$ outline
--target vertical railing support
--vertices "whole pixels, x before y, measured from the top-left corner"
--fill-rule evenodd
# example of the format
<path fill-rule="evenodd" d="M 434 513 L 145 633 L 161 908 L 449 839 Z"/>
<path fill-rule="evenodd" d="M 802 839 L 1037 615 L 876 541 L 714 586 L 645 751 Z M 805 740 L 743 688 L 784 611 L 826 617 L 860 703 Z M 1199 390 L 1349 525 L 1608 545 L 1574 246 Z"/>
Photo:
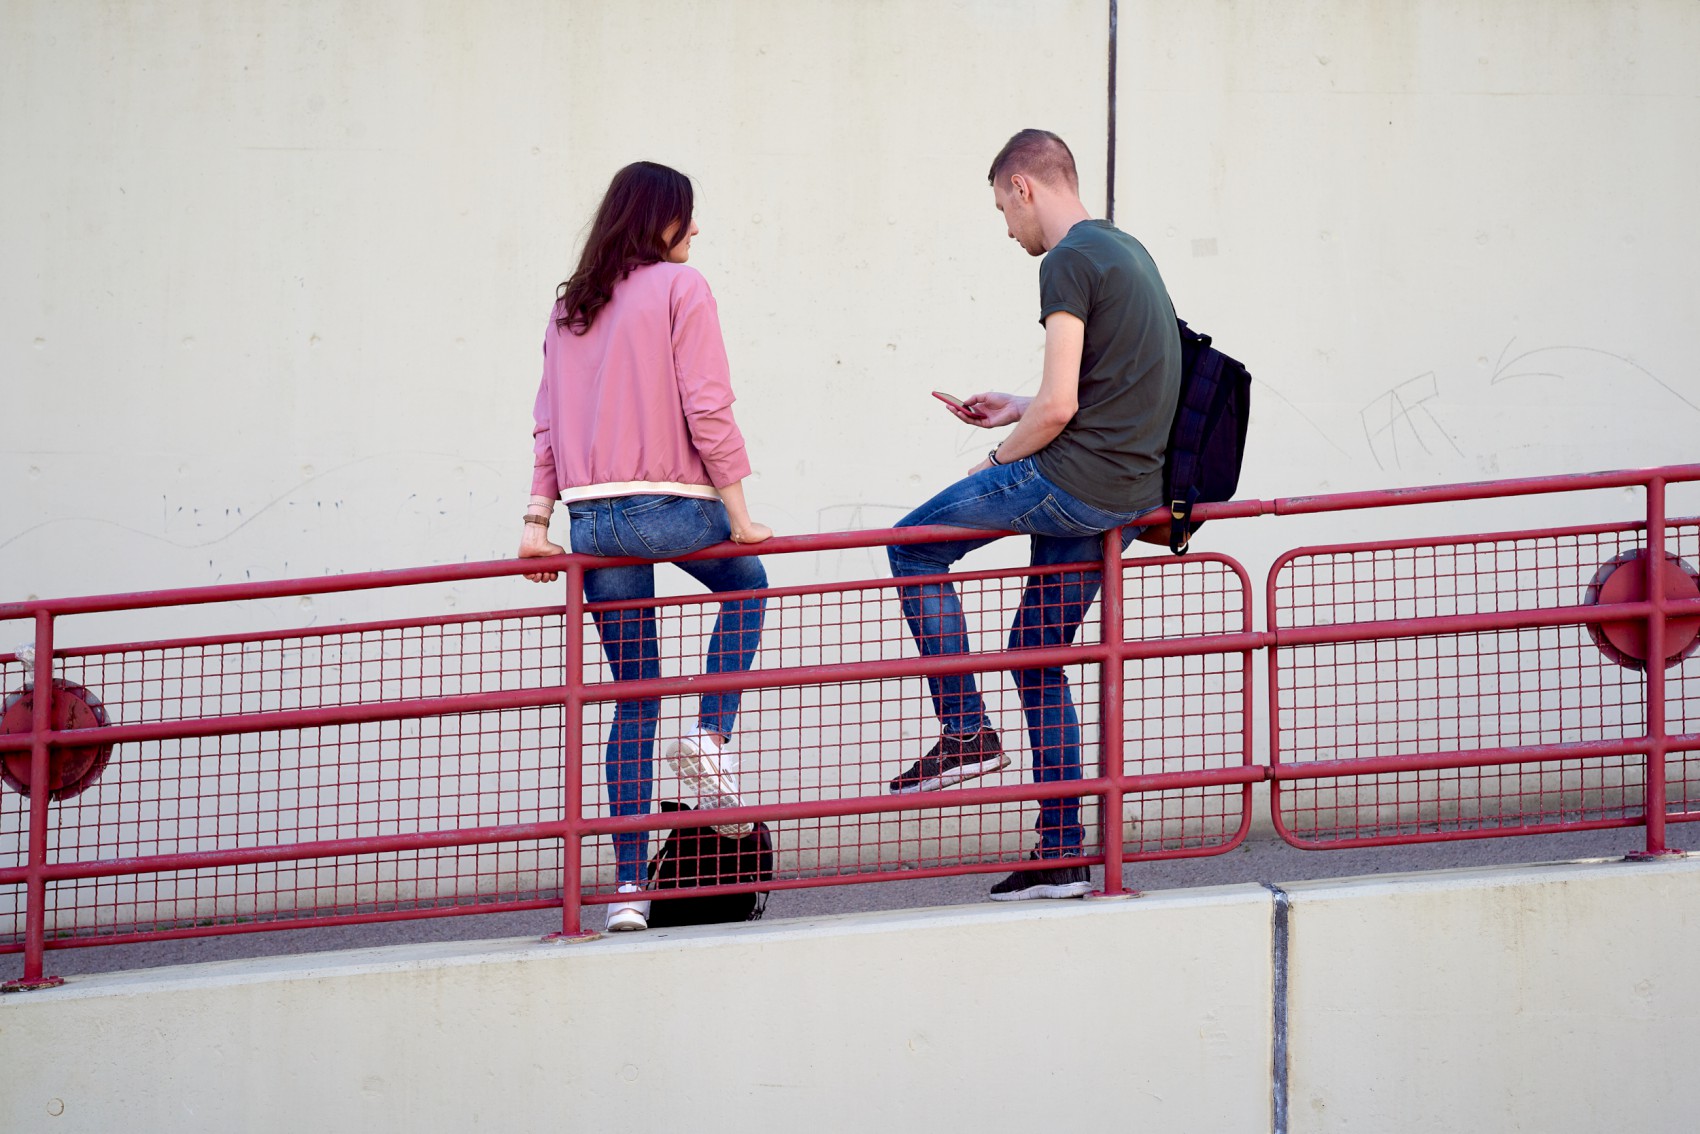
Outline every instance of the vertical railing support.
<path fill-rule="evenodd" d="M 568 564 L 565 571 L 564 657 L 566 694 L 563 719 L 564 817 L 567 828 L 563 841 L 562 894 L 562 929 L 545 940 L 585 940 L 596 936 L 583 930 L 582 923 L 583 814 L 584 626 L 584 607 L 583 566 L 575 560 Z"/>
<path fill-rule="evenodd" d="M 1646 488 L 1647 531 L 1645 572 L 1647 600 L 1651 608 L 1647 617 L 1646 656 L 1646 750 L 1645 790 L 1646 857 L 1661 857 L 1671 853 L 1666 844 L 1666 756 L 1668 748 L 1665 677 L 1666 600 L 1664 590 L 1666 503 L 1666 479 L 1656 476 L 1649 478 Z"/>
<path fill-rule="evenodd" d="M 1100 767 L 1108 785 L 1100 799 L 1100 841 L 1104 854 L 1102 897 L 1123 897 L 1128 893 L 1123 883 L 1124 771 L 1125 729 L 1123 683 L 1124 660 L 1123 569 L 1122 529 L 1118 527 L 1105 533 L 1103 545 L 1103 575 L 1101 587 L 1101 641 L 1105 651 L 1100 676 Z"/>
<path fill-rule="evenodd" d="M 64 983 L 61 977 L 43 975 L 45 946 L 47 833 L 51 790 L 48 733 L 52 729 L 55 694 L 53 683 L 53 616 L 45 610 L 35 612 L 35 642 L 32 679 L 31 754 L 29 789 L 24 965 L 23 978 L 5 983 L 0 989 L 9 992 L 55 987 Z"/>

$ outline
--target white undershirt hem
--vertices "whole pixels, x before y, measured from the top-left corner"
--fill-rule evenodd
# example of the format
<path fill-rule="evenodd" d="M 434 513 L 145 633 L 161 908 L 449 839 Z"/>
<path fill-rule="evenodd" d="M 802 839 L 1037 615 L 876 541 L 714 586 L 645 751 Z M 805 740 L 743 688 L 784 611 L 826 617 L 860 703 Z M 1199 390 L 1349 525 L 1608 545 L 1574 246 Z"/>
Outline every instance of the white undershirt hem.
<path fill-rule="evenodd" d="M 709 485 L 674 482 L 626 481 L 622 482 L 610 482 L 562 489 L 560 495 L 562 502 L 568 502 L 646 494 L 667 495 L 716 500 L 721 498 L 718 489 Z"/>

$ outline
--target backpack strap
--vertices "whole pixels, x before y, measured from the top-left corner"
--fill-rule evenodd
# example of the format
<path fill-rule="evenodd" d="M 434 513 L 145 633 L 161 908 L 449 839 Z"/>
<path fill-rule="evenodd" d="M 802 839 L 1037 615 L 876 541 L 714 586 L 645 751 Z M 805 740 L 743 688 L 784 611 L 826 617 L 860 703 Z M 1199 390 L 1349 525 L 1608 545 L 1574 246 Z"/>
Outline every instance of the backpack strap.
<path fill-rule="evenodd" d="M 664 865 L 672 858 L 675 852 L 679 834 L 678 827 L 669 830 L 660 848 L 647 864 L 646 878 L 652 884 L 660 880 Z M 662 800 L 659 807 L 663 813 L 680 812 L 692 810 L 687 805 L 671 800 Z"/>
<path fill-rule="evenodd" d="M 1178 319 L 1183 345 L 1193 348 L 1182 353 L 1192 355 L 1192 364 L 1183 376 L 1180 402 L 1177 408 L 1166 457 L 1168 481 L 1183 492 L 1168 501 L 1172 517 L 1170 532 L 1170 550 L 1177 555 L 1185 554 L 1197 525 L 1192 520 L 1192 509 L 1199 501 L 1198 483 L 1204 439 L 1208 430 L 1211 408 L 1222 379 L 1223 356 L 1212 350 L 1210 336 L 1193 331 Z"/>
<path fill-rule="evenodd" d="M 1189 487 L 1185 498 L 1170 501 L 1171 520 L 1169 536 L 1169 545 L 1172 553 L 1176 555 L 1184 555 L 1188 550 L 1191 538 L 1197 526 L 1191 520 L 1191 508 L 1197 503 L 1198 491 L 1195 487 Z"/>
<path fill-rule="evenodd" d="M 647 870 L 647 879 L 650 884 L 647 888 L 652 889 L 660 888 L 654 885 L 660 881 L 664 866 L 671 856 L 675 843 L 674 839 L 670 838 L 663 842 L 662 847 L 650 861 Z"/>

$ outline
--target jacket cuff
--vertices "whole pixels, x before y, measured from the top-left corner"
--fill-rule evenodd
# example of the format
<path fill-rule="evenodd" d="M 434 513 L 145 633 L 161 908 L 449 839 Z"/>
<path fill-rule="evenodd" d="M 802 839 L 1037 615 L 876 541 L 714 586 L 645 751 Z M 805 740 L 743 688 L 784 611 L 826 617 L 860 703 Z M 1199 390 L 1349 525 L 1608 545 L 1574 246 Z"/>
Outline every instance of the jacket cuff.
<path fill-rule="evenodd" d="M 705 461 L 705 468 L 713 485 L 717 488 L 722 488 L 740 481 L 748 477 L 752 470 L 746 451 L 740 448 L 736 453 L 724 458 L 717 459 L 711 463 Z"/>
<path fill-rule="evenodd" d="M 558 499 L 560 494 L 555 469 L 551 466 L 536 466 L 534 470 L 531 492 L 535 496 L 543 496 L 553 500 Z"/>

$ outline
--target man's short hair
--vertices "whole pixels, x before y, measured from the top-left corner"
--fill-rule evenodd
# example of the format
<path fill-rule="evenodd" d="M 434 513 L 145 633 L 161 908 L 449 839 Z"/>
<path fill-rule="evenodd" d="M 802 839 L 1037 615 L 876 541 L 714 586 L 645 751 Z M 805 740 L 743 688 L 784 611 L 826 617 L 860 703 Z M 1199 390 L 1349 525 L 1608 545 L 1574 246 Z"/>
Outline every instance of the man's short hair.
<path fill-rule="evenodd" d="M 1078 192 L 1078 177 L 1073 155 L 1066 143 L 1055 133 L 1037 129 L 1025 129 L 1012 136 L 993 161 L 988 174 L 988 183 L 995 185 L 1000 177 L 1021 173 L 1052 186 L 1063 185 Z"/>

